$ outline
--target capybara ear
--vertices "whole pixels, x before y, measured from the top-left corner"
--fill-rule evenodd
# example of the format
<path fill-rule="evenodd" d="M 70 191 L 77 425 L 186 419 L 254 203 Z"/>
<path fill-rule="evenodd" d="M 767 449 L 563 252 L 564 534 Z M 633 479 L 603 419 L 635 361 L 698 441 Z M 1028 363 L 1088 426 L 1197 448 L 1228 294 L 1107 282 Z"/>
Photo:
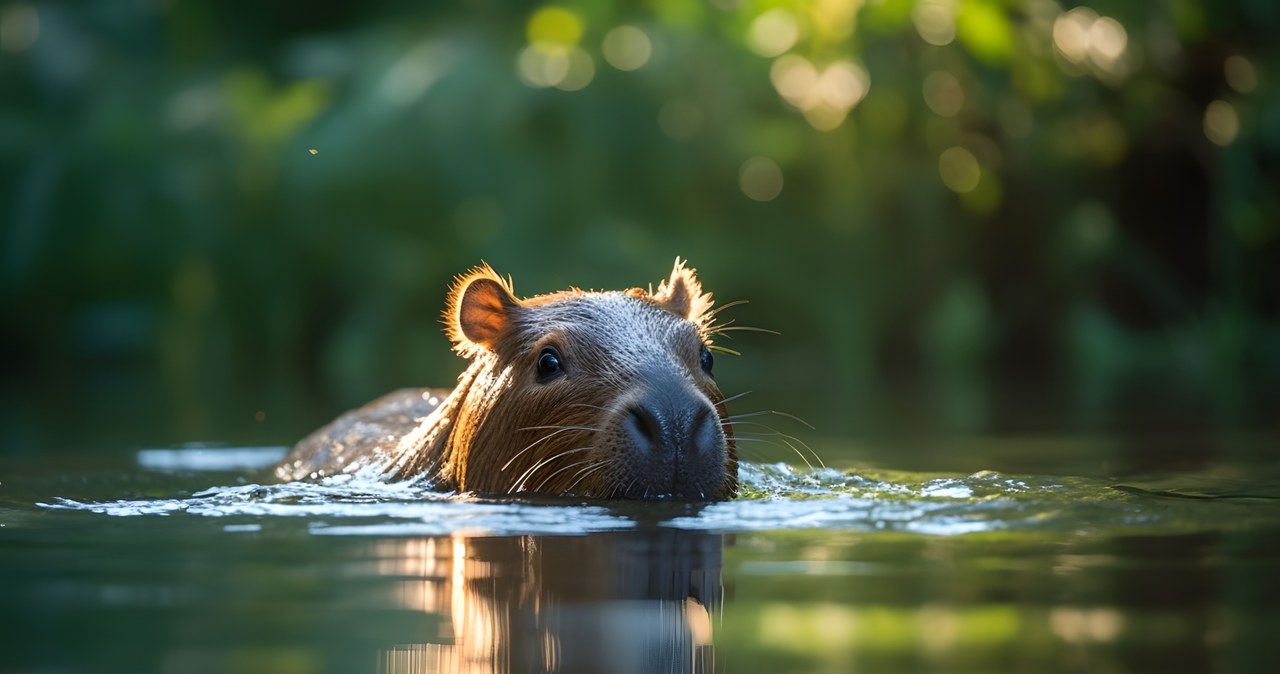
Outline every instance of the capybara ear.
<path fill-rule="evenodd" d="M 698 280 L 694 269 L 686 267 L 684 261 L 677 257 L 670 278 L 660 284 L 652 298 L 660 307 L 669 312 L 694 323 L 704 330 L 707 326 L 703 324 L 711 320 L 711 315 L 707 312 L 714 303 L 710 293 L 704 293 Z"/>
<path fill-rule="evenodd" d="M 484 264 L 457 278 L 450 294 L 445 316 L 446 331 L 458 352 L 470 358 L 478 349 L 493 350 L 500 339 L 510 328 L 514 312 L 520 308 L 521 302 L 513 295 L 510 279 L 501 277 L 488 265 Z"/>

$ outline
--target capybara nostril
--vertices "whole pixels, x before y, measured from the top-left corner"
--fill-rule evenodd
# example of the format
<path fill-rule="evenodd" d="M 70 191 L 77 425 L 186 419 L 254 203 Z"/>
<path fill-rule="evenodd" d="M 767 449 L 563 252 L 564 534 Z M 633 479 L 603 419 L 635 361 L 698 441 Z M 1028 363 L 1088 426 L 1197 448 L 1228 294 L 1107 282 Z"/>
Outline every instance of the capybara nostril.
<path fill-rule="evenodd" d="M 662 425 L 655 413 L 645 405 L 633 405 L 627 411 L 625 426 L 628 435 L 637 451 L 642 452 L 661 451 L 663 443 L 662 436 Z"/>
<path fill-rule="evenodd" d="M 702 405 L 695 414 L 688 436 L 691 440 L 690 445 L 690 452 L 696 455 L 703 455 L 721 450 L 723 444 L 723 437 L 719 428 L 719 420 L 717 415 L 713 414 L 711 408 Z"/>

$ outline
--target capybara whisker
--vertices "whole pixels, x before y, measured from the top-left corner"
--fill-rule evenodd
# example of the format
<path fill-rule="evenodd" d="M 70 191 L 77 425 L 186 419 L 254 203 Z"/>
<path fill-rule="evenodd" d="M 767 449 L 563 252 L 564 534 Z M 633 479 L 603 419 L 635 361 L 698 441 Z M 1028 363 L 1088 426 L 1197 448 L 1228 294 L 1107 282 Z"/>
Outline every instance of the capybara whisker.
<path fill-rule="evenodd" d="M 787 449 L 796 454 L 799 459 L 804 463 L 809 470 L 813 470 L 813 465 L 804 454 L 803 454 L 796 448 L 784 442 L 775 441 L 762 438 L 752 437 L 745 435 L 740 435 L 736 438 L 740 441 L 749 443 L 753 442 L 768 445 L 782 449 Z"/>
<path fill-rule="evenodd" d="M 736 300 L 724 304 L 721 306 L 711 311 L 709 317 L 714 318 L 723 311 L 734 307 L 744 305 L 750 302 L 747 300 Z"/>
<path fill-rule="evenodd" d="M 519 430 L 529 430 L 537 428 L 556 428 L 559 429 L 542 437 L 522 449 L 514 455 L 502 466 L 500 470 L 504 471 L 520 456 L 535 446 L 544 442 L 561 433 L 576 430 L 592 430 L 575 427 L 564 427 L 544 426 L 542 427 L 527 427 Z"/>
<path fill-rule="evenodd" d="M 548 465 L 552 462 L 563 457 L 585 451 L 590 451 L 592 447 L 580 447 L 561 452 L 545 458 L 540 461 L 529 468 L 518 478 L 513 489 L 516 491 L 522 491 L 529 478 L 541 468 Z"/>
<path fill-rule="evenodd" d="M 723 404 L 735 401 L 752 393 L 754 391 L 749 390 L 727 397 L 720 401 L 720 404 Z M 731 416 L 727 418 L 731 418 Z"/>
<path fill-rule="evenodd" d="M 740 331 L 745 331 L 763 333 L 775 335 L 782 335 L 779 332 L 763 328 L 748 326 L 725 325 L 716 327 L 713 331 L 716 334 L 720 334 L 725 332 Z"/>
<path fill-rule="evenodd" d="M 756 463 L 766 463 L 771 460 L 763 453 L 757 450 L 753 447 L 739 447 L 740 457 Z"/>
<path fill-rule="evenodd" d="M 790 443 L 794 442 L 803 447 L 822 468 L 826 467 L 819 455 L 802 440 L 794 436 L 780 432 L 766 425 L 755 422 L 728 422 L 735 427 L 747 426 L 763 428 L 766 432 L 753 431 L 745 435 L 757 437 L 776 437 L 800 455 L 800 450 Z M 805 463 L 812 467 L 806 458 Z"/>
<path fill-rule="evenodd" d="M 575 480 L 567 486 L 565 490 L 565 494 L 573 494 L 575 489 L 579 483 L 589 475 L 594 472 L 609 465 L 606 461 L 598 461 L 592 464 L 589 464 L 571 477 Z"/>
<path fill-rule="evenodd" d="M 442 489 L 491 494 L 526 492 L 602 498 L 670 498 L 726 500 L 737 495 L 738 463 L 733 424 L 725 403 L 746 394 L 725 398 L 712 377 L 717 334 L 727 338 L 731 322 L 717 324 L 716 315 L 734 303 L 717 307 L 692 270 L 678 257 L 669 277 L 654 288 L 596 292 L 573 289 L 525 298 L 516 297 L 510 280 L 484 264 L 459 277 L 449 292 L 443 321 L 455 351 L 470 362 L 452 390 L 402 389 L 347 413 L 303 439 L 275 469 L 281 480 L 311 479 L 372 469 L 390 479 L 428 481 Z"/>
<path fill-rule="evenodd" d="M 638 479 L 633 478 L 626 484 L 625 488 L 621 490 L 624 495 L 629 493 L 636 483 Z M 642 498 L 647 497 L 647 488 L 645 492 L 641 497 Z"/>
<path fill-rule="evenodd" d="M 772 415 L 781 416 L 797 422 L 805 426 L 811 430 L 815 430 L 813 426 L 799 417 L 792 414 L 775 410 L 762 410 L 726 416 L 730 421 L 740 419 L 768 415 Z"/>
<path fill-rule="evenodd" d="M 517 429 L 517 431 L 538 430 L 542 430 L 553 429 L 559 431 L 579 430 L 593 433 L 598 432 L 600 429 L 594 427 L 584 426 L 552 425 L 543 425 L 541 426 L 528 426 Z"/>
<path fill-rule="evenodd" d="M 591 461 L 588 458 L 587 460 L 571 463 L 553 472 L 542 480 L 537 487 L 535 487 L 534 491 L 541 491 L 542 488 L 546 483 L 557 475 L 567 470 L 586 465 L 590 465 Z"/>

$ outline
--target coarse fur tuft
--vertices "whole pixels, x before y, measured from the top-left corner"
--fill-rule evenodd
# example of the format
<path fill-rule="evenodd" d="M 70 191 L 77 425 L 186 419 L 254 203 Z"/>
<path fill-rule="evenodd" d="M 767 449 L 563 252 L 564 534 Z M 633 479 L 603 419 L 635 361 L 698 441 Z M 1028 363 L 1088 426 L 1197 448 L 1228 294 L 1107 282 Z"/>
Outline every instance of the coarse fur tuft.
<path fill-rule="evenodd" d="M 472 358 L 477 349 L 484 349 L 484 345 L 470 339 L 463 329 L 461 316 L 467 289 L 477 282 L 494 284 L 492 296 L 509 301 L 512 306 L 520 302 L 515 298 L 511 278 L 500 275 L 488 263 L 482 263 L 463 274 L 456 276 L 450 287 L 442 320 L 445 326 L 446 335 L 454 344 L 454 350 L 466 358 Z M 505 299 L 498 291 L 505 293 Z"/>
<path fill-rule="evenodd" d="M 671 276 L 660 283 L 656 292 L 651 290 L 646 293 L 637 288 L 627 292 L 643 296 L 661 308 L 695 325 L 704 339 L 710 343 L 713 333 L 714 316 L 715 312 L 711 311 L 714 301 L 712 294 L 704 291 L 696 276 L 696 270 L 686 266 L 686 262 L 677 256 Z"/>

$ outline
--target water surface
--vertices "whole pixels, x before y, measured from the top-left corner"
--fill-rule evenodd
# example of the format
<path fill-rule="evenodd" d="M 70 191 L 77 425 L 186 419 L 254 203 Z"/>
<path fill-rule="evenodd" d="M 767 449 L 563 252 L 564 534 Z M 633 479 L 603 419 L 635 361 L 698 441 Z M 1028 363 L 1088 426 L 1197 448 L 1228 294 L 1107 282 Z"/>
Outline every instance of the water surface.
<path fill-rule="evenodd" d="M 5 626 L 0 672 L 57 672 L 956 671 L 1272 671 L 1280 625 L 1280 487 L 1274 462 L 1221 462 L 1175 473 L 1090 474 L 932 473 L 882 470 L 864 466 L 813 469 L 745 462 L 742 499 L 720 504 L 620 503 L 488 498 L 435 492 L 422 486 L 337 478 L 317 483 L 274 484 L 262 470 L 282 455 L 281 448 L 165 448 L 114 457 L 7 460 L 0 475 L 0 614 Z"/>

